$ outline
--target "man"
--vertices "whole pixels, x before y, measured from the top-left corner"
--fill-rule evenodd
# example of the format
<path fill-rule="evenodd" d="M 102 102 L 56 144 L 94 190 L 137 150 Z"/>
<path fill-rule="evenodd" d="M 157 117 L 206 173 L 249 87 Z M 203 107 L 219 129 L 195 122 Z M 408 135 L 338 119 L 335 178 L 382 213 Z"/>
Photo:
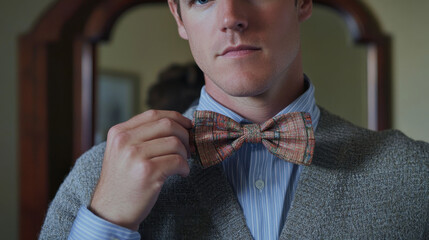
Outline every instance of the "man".
<path fill-rule="evenodd" d="M 423 239 L 429 236 L 429 221 L 429 147 L 426 143 L 412 141 L 396 130 L 378 133 L 356 127 L 317 107 L 313 97 L 314 88 L 302 71 L 299 25 L 311 16 L 312 0 L 184 0 L 179 2 L 169 1 L 170 9 L 176 20 L 180 36 L 188 40 L 195 60 L 205 75 L 205 84 L 198 104 L 182 115 L 176 112 L 160 111 L 148 111 L 114 127 L 109 132 L 107 143 L 94 148 L 81 157 L 61 187 L 50 208 L 40 238 L 66 238 L 70 232 L 70 239 L 108 239 L 112 238 L 135 239 L 141 237 L 147 239 L 243 239 L 330 238 L 335 239 L 356 238 Z M 195 110 L 217 112 L 243 124 L 267 122 L 274 117 L 293 112 L 307 112 L 311 117 L 316 140 L 312 165 L 304 166 L 281 160 L 258 143 L 246 143 L 231 156 L 220 163 L 205 169 L 194 159 L 189 159 L 189 132 Z"/>

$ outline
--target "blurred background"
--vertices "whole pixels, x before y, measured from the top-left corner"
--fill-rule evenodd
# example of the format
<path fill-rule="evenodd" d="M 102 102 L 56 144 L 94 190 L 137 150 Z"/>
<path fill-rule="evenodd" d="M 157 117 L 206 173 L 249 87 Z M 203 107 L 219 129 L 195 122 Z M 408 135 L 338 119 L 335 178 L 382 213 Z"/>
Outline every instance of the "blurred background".
<path fill-rule="evenodd" d="M 175 23 L 165 4 L 153 4 L 134 8 L 124 14 L 115 25 L 109 42 L 98 45 L 99 94 L 100 102 L 104 105 L 98 107 L 98 119 L 103 120 L 96 123 L 96 140 L 100 141 L 104 139 L 106 130 L 113 122 L 122 121 L 137 113 L 149 108 L 148 92 L 154 84 L 160 81 L 160 73 L 171 70 L 171 65 L 188 66 L 193 63 L 187 42 L 178 37 Z M 361 0 L 368 6 L 379 22 L 384 32 L 392 37 L 392 126 L 414 139 L 429 141 L 429 106 L 429 80 L 429 34 L 427 30 L 429 2 L 424 0 L 379 0 L 375 1 Z M 312 18 L 302 26 L 304 70 L 316 86 L 316 99 L 320 105 L 363 127 L 367 127 L 367 101 L 366 82 L 367 68 L 366 64 L 367 52 L 366 48 L 354 44 L 344 21 L 335 12 L 318 6 L 314 11 Z M 0 164 L 0 231 L 2 239 L 18 239 L 18 184 L 19 178 L 17 157 L 18 119 L 17 41 L 19 36 L 29 31 L 38 19 L 55 1 L 51 0 L 32 0 L 10 1 L 0 0 Z M 111 104 L 109 99 L 119 99 Z"/>

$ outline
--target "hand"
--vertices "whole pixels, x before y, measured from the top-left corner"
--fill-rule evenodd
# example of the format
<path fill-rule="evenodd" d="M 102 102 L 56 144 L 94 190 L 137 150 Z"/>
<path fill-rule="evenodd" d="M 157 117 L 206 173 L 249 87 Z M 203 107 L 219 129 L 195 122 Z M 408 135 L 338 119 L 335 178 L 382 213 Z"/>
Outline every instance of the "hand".
<path fill-rule="evenodd" d="M 139 225 L 147 216 L 153 207 L 158 197 L 160 191 L 166 179 L 170 176 L 177 174 L 186 177 L 190 170 L 186 160 L 189 153 L 189 135 L 187 129 L 191 128 L 192 124 L 190 120 L 184 117 L 179 112 L 149 110 L 123 123 L 116 125 L 109 130 L 100 178 L 95 190 L 93 198 L 89 207 L 95 214 L 113 223 L 136 231 Z"/>

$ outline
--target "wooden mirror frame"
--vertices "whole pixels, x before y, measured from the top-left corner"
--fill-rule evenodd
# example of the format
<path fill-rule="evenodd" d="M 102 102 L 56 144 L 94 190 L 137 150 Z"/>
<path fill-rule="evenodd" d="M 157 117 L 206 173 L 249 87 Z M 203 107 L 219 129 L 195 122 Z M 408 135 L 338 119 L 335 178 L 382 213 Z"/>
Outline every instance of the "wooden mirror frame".
<path fill-rule="evenodd" d="M 94 117 L 94 80 L 96 76 L 96 43 L 108 40 L 112 27 L 119 16 L 127 10 L 137 5 L 146 3 L 165 2 L 160 0 L 59 0 L 41 16 L 39 20 L 28 33 L 19 38 L 19 134 L 20 190 L 19 219 L 20 239 L 34 239 L 40 231 L 48 205 L 76 158 L 91 147 L 93 143 Z M 318 4 L 323 4 L 336 10 L 343 16 L 356 43 L 368 45 L 368 105 L 369 127 L 378 130 L 390 128 L 390 111 L 391 53 L 390 38 L 384 34 L 371 12 L 358 0 L 313 0 Z"/>

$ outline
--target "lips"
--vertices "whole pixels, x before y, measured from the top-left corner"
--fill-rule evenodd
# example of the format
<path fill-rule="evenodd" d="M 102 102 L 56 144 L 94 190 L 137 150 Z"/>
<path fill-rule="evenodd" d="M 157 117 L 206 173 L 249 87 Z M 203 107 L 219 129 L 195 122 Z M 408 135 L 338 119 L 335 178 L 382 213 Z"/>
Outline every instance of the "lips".
<path fill-rule="evenodd" d="M 256 51 L 260 51 L 261 49 L 261 48 L 253 46 L 247 45 L 241 45 L 237 46 L 228 47 L 218 56 L 227 56 L 234 57 L 246 55 L 252 53 Z"/>

